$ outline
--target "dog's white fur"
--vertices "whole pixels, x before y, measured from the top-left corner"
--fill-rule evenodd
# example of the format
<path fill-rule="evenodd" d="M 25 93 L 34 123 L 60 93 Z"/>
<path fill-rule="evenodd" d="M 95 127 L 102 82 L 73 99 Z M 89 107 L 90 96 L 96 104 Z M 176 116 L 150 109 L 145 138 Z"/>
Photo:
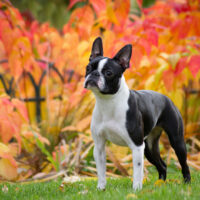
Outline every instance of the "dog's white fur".
<path fill-rule="evenodd" d="M 129 107 L 128 102 L 130 92 L 125 80 L 124 76 L 122 76 L 120 85 L 119 89 L 117 93 L 113 95 L 104 95 L 100 93 L 98 89 L 94 87 L 88 88 L 92 90 L 96 98 L 96 102 L 92 117 L 91 126 L 92 136 L 95 144 L 94 151 L 94 157 L 96 162 L 98 177 L 98 189 L 105 189 L 106 183 L 106 174 L 105 176 L 106 168 L 106 158 L 105 147 L 106 139 L 118 145 L 127 146 L 132 150 L 133 158 L 133 190 L 142 189 L 143 174 L 144 152 L 144 143 L 140 146 L 136 146 L 131 139 L 127 131 L 126 126 L 126 113 Z M 98 69 L 101 78 L 98 84 L 99 88 L 103 89 L 105 82 L 104 77 L 101 75 L 103 67 L 107 61 L 107 57 L 99 62 Z M 86 82 L 88 77 L 86 77 Z"/>
<path fill-rule="evenodd" d="M 103 59 L 99 62 L 98 68 L 98 71 L 100 75 L 100 77 L 98 83 L 97 83 L 100 90 L 103 90 L 105 86 L 105 79 L 103 78 L 102 71 L 103 67 L 106 63 L 107 62 L 107 58 Z"/>

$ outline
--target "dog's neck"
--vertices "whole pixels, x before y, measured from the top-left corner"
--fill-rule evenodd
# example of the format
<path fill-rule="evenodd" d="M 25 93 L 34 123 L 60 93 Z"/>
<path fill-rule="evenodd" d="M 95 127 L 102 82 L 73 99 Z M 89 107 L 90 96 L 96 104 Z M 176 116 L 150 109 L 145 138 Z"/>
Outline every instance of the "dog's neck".
<path fill-rule="evenodd" d="M 113 102 L 118 101 L 119 104 L 123 101 L 128 99 L 125 97 L 129 96 L 130 91 L 129 90 L 128 86 L 125 80 L 124 76 L 123 75 L 120 82 L 120 86 L 119 89 L 115 94 L 109 95 L 108 94 L 106 95 L 102 94 L 98 91 L 93 91 L 94 94 L 96 99 L 97 103 L 101 104 L 101 102 Z"/>

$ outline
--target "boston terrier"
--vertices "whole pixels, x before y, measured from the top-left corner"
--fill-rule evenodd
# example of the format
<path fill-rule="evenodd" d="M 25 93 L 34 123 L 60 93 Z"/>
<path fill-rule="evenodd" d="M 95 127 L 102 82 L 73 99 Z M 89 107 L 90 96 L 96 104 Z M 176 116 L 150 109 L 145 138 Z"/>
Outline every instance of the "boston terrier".
<path fill-rule="evenodd" d="M 94 156 L 97 168 L 98 182 L 97 188 L 102 190 L 105 189 L 106 183 L 106 162 L 105 143 L 108 140 L 118 145 L 127 146 L 132 150 L 133 160 L 133 189 L 137 190 L 142 188 L 143 179 L 144 153 L 149 162 L 156 166 L 160 179 L 166 180 L 166 163 L 161 159 L 159 149 L 159 139 L 163 130 L 167 133 L 170 143 L 176 154 L 181 165 L 183 177 L 185 182 L 190 182 L 190 172 L 187 163 L 187 154 L 184 139 L 183 121 L 180 113 L 173 103 L 168 97 L 156 92 L 148 90 L 143 90 L 137 91 L 133 90 L 129 90 L 123 75 L 124 71 L 128 68 L 132 52 L 132 46 L 129 44 L 125 46 L 112 58 L 104 57 L 103 54 L 103 47 L 101 38 L 98 37 L 93 44 L 89 63 L 86 68 L 84 87 L 90 90 L 95 94 L 96 102 L 92 117 L 91 126 L 91 131 L 95 146 L 94 147 Z"/>

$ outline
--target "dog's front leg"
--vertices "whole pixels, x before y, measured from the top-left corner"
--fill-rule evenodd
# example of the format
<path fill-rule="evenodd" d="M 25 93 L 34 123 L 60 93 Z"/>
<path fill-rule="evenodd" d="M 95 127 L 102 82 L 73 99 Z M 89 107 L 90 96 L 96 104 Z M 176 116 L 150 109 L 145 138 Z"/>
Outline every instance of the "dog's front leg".
<path fill-rule="evenodd" d="M 94 155 L 94 158 L 96 163 L 98 179 L 98 184 L 97 188 L 101 190 L 104 190 L 106 185 L 106 161 L 105 144 L 105 140 L 101 138 L 97 138 L 99 139 L 95 141 L 94 152 L 93 151 Z"/>
<path fill-rule="evenodd" d="M 136 146 L 134 145 L 133 149 L 132 147 L 133 161 L 133 188 L 134 190 L 138 190 L 142 189 L 143 179 L 144 157 L 144 147 L 145 147 L 144 143 L 140 146 Z"/>

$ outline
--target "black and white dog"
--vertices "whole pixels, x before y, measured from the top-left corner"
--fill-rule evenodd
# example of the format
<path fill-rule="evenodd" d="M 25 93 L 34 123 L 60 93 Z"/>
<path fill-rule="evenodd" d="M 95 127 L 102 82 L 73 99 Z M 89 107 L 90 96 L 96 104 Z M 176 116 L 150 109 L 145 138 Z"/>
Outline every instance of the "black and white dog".
<path fill-rule="evenodd" d="M 94 156 L 96 163 L 98 175 L 98 189 L 105 189 L 106 183 L 106 160 L 105 147 L 106 139 L 118 145 L 127 146 L 132 150 L 133 158 L 133 190 L 142 189 L 143 175 L 143 166 L 144 154 L 149 161 L 157 168 L 159 175 L 159 179 L 166 180 L 166 165 L 160 156 L 159 147 L 159 140 L 162 130 L 163 129 L 167 134 L 171 145 L 175 151 L 182 168 L 182 172 L 185 182 L 190 182 L 190 172 L 186 161 L 187 157 L 186 147 L 184 141 L 184 134 L 182 118 L 180 113 L 171 100 L 167 97 L 154 91 L 146 90 L 137 91 L 129 90 L 124 78 L 123 73 L 128 67 L 132 52 L 132 45 L 125 45 L 113 58 L 108 58 L 103 56 L 103 48 L 101 38 L 99 37 L 94 41 L 90 58 L 86 69 L 85 82 L 85 88 L 90 89 L 94 94 L 96 98 L 96 102 L 92 117 L 91 126 L 92 136 L 95 144 L 94 151 Z"/>

